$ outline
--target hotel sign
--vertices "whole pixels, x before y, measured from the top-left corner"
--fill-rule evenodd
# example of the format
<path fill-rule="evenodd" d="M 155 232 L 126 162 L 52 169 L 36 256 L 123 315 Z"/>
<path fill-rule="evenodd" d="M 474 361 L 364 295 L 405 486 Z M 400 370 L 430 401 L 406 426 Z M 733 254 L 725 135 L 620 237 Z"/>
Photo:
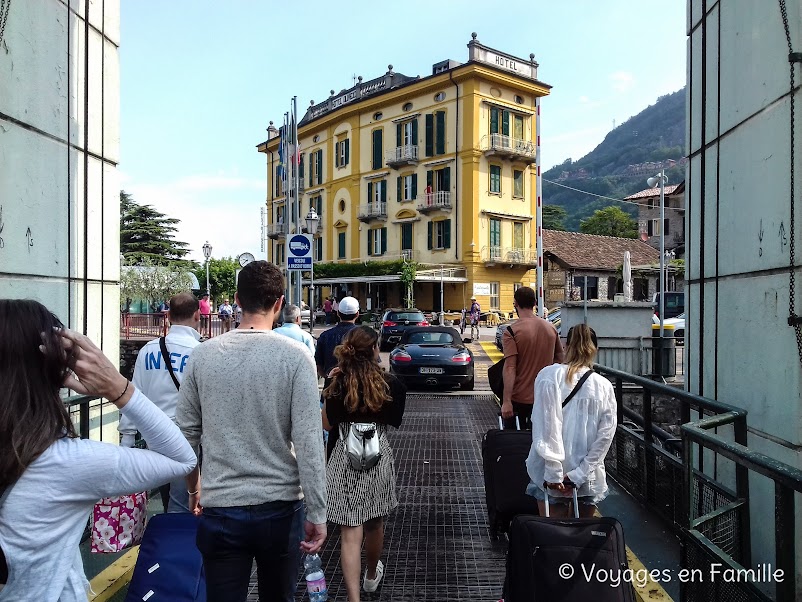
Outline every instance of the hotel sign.
<path fill-rule="evenodd" d="M 475 41 L 469 44 L 469 59 L 491 65 L 502 70 L 515 74 L 521 77 L 532 79 L 537 79 L 537 63 L 532 60 L 521 59 L 486 47 Z"/>

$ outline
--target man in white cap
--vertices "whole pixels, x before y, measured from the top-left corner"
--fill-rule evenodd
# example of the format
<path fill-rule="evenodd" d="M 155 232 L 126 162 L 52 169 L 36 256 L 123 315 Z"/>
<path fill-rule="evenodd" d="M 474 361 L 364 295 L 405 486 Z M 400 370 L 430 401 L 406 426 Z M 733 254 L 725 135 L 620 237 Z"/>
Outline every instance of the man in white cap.
<path fill-rule="evenodd" d="M 319 336 L 315 352 L 315 362 L 317 366 L 318 376 L 326 378 L 332 369 L 338 364 L 334 354 L 334 348 L 339 345 L 347 333 L 356 326 L 356 321 L 359 315 L 359 303 L 354 297 L 346 296 L 339 303 L 337 312 L 340 322 L 335 326 L 325 331 Z"/>

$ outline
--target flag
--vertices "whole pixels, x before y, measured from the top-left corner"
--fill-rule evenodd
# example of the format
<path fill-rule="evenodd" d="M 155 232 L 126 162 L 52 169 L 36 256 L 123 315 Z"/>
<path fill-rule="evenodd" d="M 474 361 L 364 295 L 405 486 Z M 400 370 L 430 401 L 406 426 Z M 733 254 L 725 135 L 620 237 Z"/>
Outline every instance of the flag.
<path fill-rule="evenodd" d="M 280 141 L 278 149 L 279 160 L 278 169 L 278 175 L 283 181 L 285 178 L 285 157 L 286 131 L 286 127 L 282 126 L 280 129 Z"/>

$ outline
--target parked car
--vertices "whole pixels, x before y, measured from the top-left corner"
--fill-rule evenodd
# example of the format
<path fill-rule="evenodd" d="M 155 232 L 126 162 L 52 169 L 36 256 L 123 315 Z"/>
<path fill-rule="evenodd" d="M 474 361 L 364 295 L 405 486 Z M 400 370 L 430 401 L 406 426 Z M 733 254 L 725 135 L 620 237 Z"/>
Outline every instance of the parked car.
<path fill-rule="evenodd" d="M 683 313 L 674 318 L 664 318 L 664 326 L 669 325 L 674 326 L 674 338 L 678 339 L 677 343 L 681 345 L 684 341 L 685 319 L 685 313 Z M 653 324 L 659 325 L 660 321 L 658 315 L 653 313 L 652 320 Z"/>
<path fill-rule="evenodd" d="M 685 309 L 684 292 L 670 291 L 672 292 L 665 292 L 665 300 L 664 307 L 665 313 L 664 318 L 673 318 L 685 313 Z M 659 293 L 654 293 L 653 298 L 653 304 L 655 313 L 659 318 Z"/>
<path fill-rule="evenodd" d="M 389 355 L 390 371 L 409 388 L 426 388 L 430 387 L 447 388 L 459 387 L 463 390 L 474 390 L 474 363 L 472 353 L 463 342 L 457 330 L 451 327 L 409 327 L 404 331 L 399 345 Z"/>
<path fill-rule="evenodd" d="M 421 310 L 414 309 L 388 309 L 382 318 L 382 323 L 380 331 L 380 351 L 389 351 L 393 346 L 401 341 L 402 336 L 406 330 L 412 327 L 429 327 L 429 322 L 424 316 Z"/>

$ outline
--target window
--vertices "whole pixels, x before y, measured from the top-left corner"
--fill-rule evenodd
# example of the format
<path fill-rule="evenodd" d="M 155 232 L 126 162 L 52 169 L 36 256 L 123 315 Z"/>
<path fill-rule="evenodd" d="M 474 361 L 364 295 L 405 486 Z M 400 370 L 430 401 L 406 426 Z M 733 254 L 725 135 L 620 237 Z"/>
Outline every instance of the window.
<path fill-rule="evenodd" d="M 515 102 L 519 104 L 523 104 L 525 101 L 524 97 L 523 97 L 519 95 L 515 95 Z"/>
<path fill-rule="evenodd" d="M 314 208 L 318 216 L 322 217 L 322 195 L 317 195 L 310 198 L 310 208 Z M 301 217 L 305 217 L 305 215 Z"/>
<path fill-rule="evenodd" d="M 434 222 L 429 222 L 428 225 L 427 240 L 429 249 L 448 249 L 451 245 L 451 219 Z"/>
<path fill-rule="evenodd" d="M 417 119 L 413 119 L 396 125 L 396 147 L 414 146 L 418 144 L 418 126 Z"/>
<path fill-rule="evenodd" d="M 520 222 L 515 222 L 513 225 L 513 247 L 517 249 L 524 249 L 524 224 Z"/>
<path fill-rule="evenodd" d="M 350 142 L 348 138 L 343 138 L 336 141 L 335 146 L 335 167 L 343 167 L 349 164 L 350 158 Z"/>
<path fill-rule="evenodd" d="M 282 267 L 285 263 L 285 248 L 284 243 L 276 243 L 275 248 L 276 266 Z"/>
<path fill-rule="evenodd" d="M 386 202 L 386 180 L 381 180 L 368 183 L 368 204 L 376 204 Z"/>
<path fill-rule="evenodd" d="M 520 170 L 513 170 L 513 197 L 518 198 L 524 198 L 524 172 Z"/>
<path fill-rule="evenodd" d="M 490 188 L 489 192 L 492 194 L 501 194 L 501 166 L 491 165 L 490 168 Z"/>
<path fill-rule="evenodd" d="M 283 224 L 285 221 L 285 206 L 276 206 L 276 216 L 275 223 L 279 224 Z"/>
<path fill-rule="evenodd" d="M 594 299 L 598 297 L 598 277 L 574 276 L 574 288 L 577 290 L 580 300 L 590 299 Z M 586 292 L 587 290 L 587 296 L 585 296 Z"/>
<path fill-rule="evenodd" d="M 489 219 L 490 235 L 490 239 L 489 244 L 491 248 L 491 259 L 496 259 L 500 257 L 501 251 L 501 220 L 495 219 Z"/>
<path fill-rule="evenodd" d="M 647 221 L 647 232 L 648 236 L 658 236 L 661 234 L 660 229 L 660 219 L 652 219 Z M 670 230 L 669 225 L 669 218 L 665 218 L 664 223 L 664 234 L 668 235 Z"/>
<path fill-rule="evenodd" d="M 322 148 L 309 154 L 309 163 L 308 186 L 313 186 L 322 184 L 323 180 L 323 153 Z"/>
<path fill-rule="evenodd" d="M 346 232 L 342 231 L 343 232 L 338 232 L 338 259 L 344 259 L 346 256 Z"/>
<path fill-rule="evenodd" d="M 387 250 L 387 228 L 368 229 L 368 255 L 376 256 L 385 254 Z"/>
<path fill-rule="evenodd" d="M 277 165 L 275 171 L 275 176 L 274 180 L 275 188 L 275 197 L 283 196 L 283 183 L 282 170 L 280 165 Z"/>
<path fill-rule="evenodd" d="M 408 102 L 403 105 L 402 110 L 406 112 L 412 110 L 413 106 L 414 105 L 410 102 Z"/>
<path fill-rule="evenodd" d="M 322 238 L 316 238 L 314 243 L 315 251 L 315 261 L 320 262 L 323 260 L 323 249 Z"/>
<path fill-rule="evenodd" d="M 384 115 L 380 112 L 376 112 L 375 114 L 374 112 L 373 119 L 376 121 L 381 120 L 383 116 Z"/>
<path fill-rule="evenodd" d="M 513 115 L 513 136 L 515 139 L 522 140 L 524 139 L 524 121 L 523 116 L 519 115 Z"/>
<path fill-rule="evenodd" d="M 397 177 L 397 200 L 400 202 L 415 200 L 417 197 L 417 174 L 415 173 Z"/>
<path fill-rule="evenodd" d="M 490 282 L 490 296 L 489 301 L 490 309 L 498 310 L 500 305 L 499 300 L 499 294 L 500 282 Z"/>
<path fill-rule="evenodd" d="M 445 154 L 446 120 L 446 111 L 438 111 L 426 115 L 425 136 L 425 152 L 426 156 L 440 155 Z"/>
<path fill-rule="evenodd" d="M 444 92 L 438 92 L 438 93 L 434 95 L 434 101 L 436 102 L 440 102 L 444 100 L 446 96 Z"/>
<path fill-rule="evenodd" d="M 490 112 L 490 134 L 500 134 L 506 136 L 512 135 L 513 138 L 520 140 L 525 140 L 524 129 L 525 120 L 524 116 L 496 107 L 491 107 Z M 510 130 L 510 122 L 512 119 L 512 134 Z"/>
<path fill-rule="evenodd" d="M 450 192 L 450 167 L 446 167 L 441 169 L 427 171 L 427 188 L 431 188 L 430 192 Z"/>
<path fill-rule="evenodd" d="M 411 250 L 413 247 L 413 223 L 405 223 L 401 225 L 401 250 Z"/>
<path fill-rule="evenodd" d="M 372 169 L 376 170 L 382 168 L 383 162 L 383 129 L 377 129 L 372 132 Z"/>

